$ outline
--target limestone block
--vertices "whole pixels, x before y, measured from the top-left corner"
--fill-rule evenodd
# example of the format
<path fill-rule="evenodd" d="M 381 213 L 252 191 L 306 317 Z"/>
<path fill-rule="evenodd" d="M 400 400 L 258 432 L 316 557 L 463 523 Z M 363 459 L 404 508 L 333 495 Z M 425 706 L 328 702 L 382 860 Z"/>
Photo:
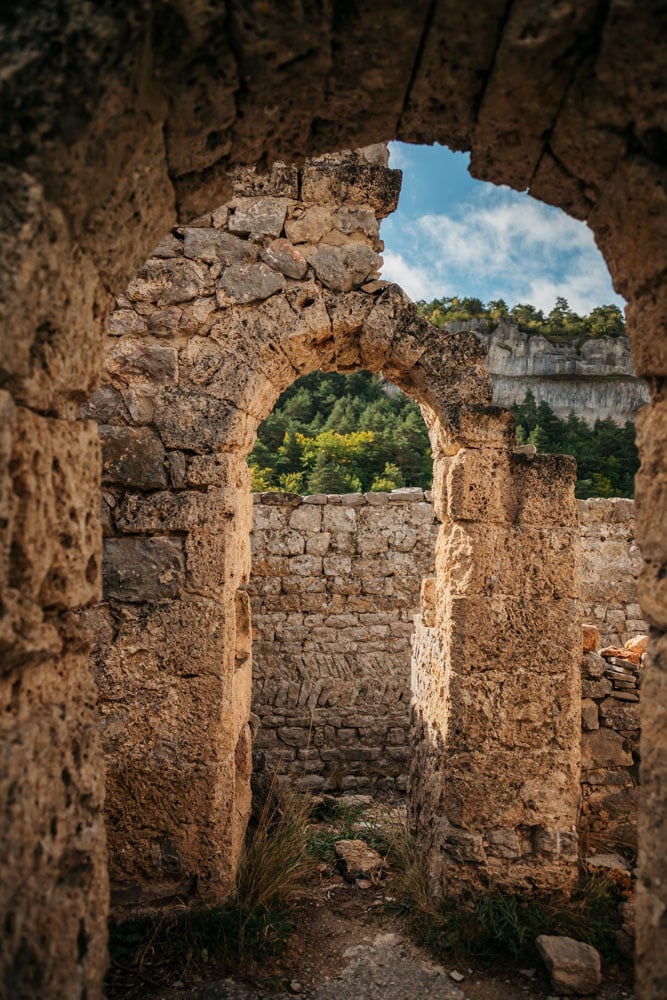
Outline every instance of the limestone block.
<path fill-rule="evenodd" d="M 584 730 L 591 731 L 599 728 L 598 705 L 590 698 L 584 698 L 582 701 L 582 726 Z"/>
<path fill-rule="evenodd" d="M 344 507 L 326 506 L 323 512 L 323 530 L 330 531 L 334 534 L 347 533 L 355 531 L 357 521 L 354 508 L 348 507 Z"/>
<path fill-rule="evenodd" d="M 589 624 L 585 624 L 582 626 L 583 632 L 583 652 L 586 653 L 591 652 L 595 653 L 600 648 L 601 642 L 599 630 L 596 626 Z"/>
<path fill-rule="evenodd" d="M 12 585 L 47 608 L 81 607 L 99 598 L 101 560 L 101 534 L 99 516 L 99 477 L 100 459 L 97 426 L 90 422 L 70 422 L 42 417 L 19 407 L 15 412 L 11 463 L 12 491 L 14 495 L 11 559 Z"/>
<path fill-rule="evenodd" d="M 313 268 L 319 280 L 328 288 L 334 291 L 346 292 L 358 287 L 377 274 L 381 262 L 373 250 L 363 244 L 348 244 L 342 247 L 338 247 L 321 243 L 316 246 L 304 248 L 303 255 Z"/>
<path fill-rule="evenodd" d="M 0 795 L 5 806 L 0 822 L 3 849 L 0 861 L 0 878 L 3 888 L 3 941 L 0 976 L 9 996 L 100 996 L 107 961 L 106 935 L 108 884 L 104 822 L 104 770 L 99 742 L 96 698 L 83 639 L 71 633 L 59 658 L 21 664 L 20 672 L 11 672 L 1 681 L 0 699 L 4 707 L 1 718 Z"/>
<path fill-rule="evenodd" d="M 184 568 L 183 543 L 181 539 L 136 537 L 138 538 L 106 538 L 104 544 L 104 592 L 106 598 L 133 602 L 172 599 L 178 595 L 184 583 Z"/>
<path fill-rule="evenodd" d="M 158 393 L 155 404 L 154 423 L 166 447 L 203 453 L 213 451 L 244 451 L 252 446 L 258 421 L 225 402 L 216 399 L 205 393 L 167 387 Z"/>
<path fill-rule="evenodd" d="M 379 223 L 372 209 L 365 207 L 354 208 L 344 204 L 335 214 L 333 218 L 333 227 L 345 234 L 362 233 L 371 238 L 373 249 L 381 249 L 378 245 L 379 237 Z"/>
<path fill-rule="evenodd" d="M 442 569 L 442 581 L 449 585 L 455 594 L 508 595 L 534 600 L 552 596 L 557 599 L 578 597 L 579 533 L 576 528 L 520 528 L 472 523 L 452 523 L 441 528 L 436 548 L 438 562 Z"/>
<path fill-rule="evenodd" d="M 254 244 L 231 234 L 217 229 L 199 228 L 184 228 L 184 255 L 195 260 L 199 260 L 209 263 L 221 263 L 227 266 L 231 264 L 257 260 L 258 250 Z"/>
<path fill-rule="evenodd" d="M 123 336 L 143 333 L 146 329 L 146 323 L 145 319 L 132 309 L 120 309 L 112 312 L 109 317 L 107 327 L 107 333 L 112 336 Z"/>
<path fill-rule="evenodd" d="M 451 626 L 451 655 L 461 673 L 479 669 L 479 663 L 493 664 L 502 649 L 504 663 L 511 663 L 513 670 L 523 668 L 531 671 L 537 658 L 540 662 L 542 674 L 561 673 L 571 678 L 573 693 L 575 689 L 575 672 L 578 668 L 580 654 L 580 633 L 578 623 L 578 601 L 566 598 L 560 599 L 546 597 L 527 604 L 521 597 L 453 597 L 449 611 Z M 559 636 L 558 644 L 554 644 L 553 636 Z"/>
<path fill-rule="evenodd" d="M 327 532 L 321 532 L 316 535 L 309 537 L 306 542 L 306 553 L 310 555 L 319 556 L 325 556 L 329 551 L 331 540 L 331 533 Z"/>
<path fill-rule="evenodd" d="M 322 157 L 315 161 L 310 161 L 302 170 L 301 198 L 304 202 L 320 205 L 369 205 L 379 219 L 395 210 L 401 183 L 400 172 L 371 164 L 354 154 L 349 154 L 347 162 L 340 163 L 340 158 Z"/>
<path fill-rule="evenodd" d="M 251 362 L 243 362 L 229 344 L 224 347 L 215 338 L 192 336 L 180 354 L 180 385 L 185 390 L 191 386 L 196 387 L 195 391 L 205 391 L 211 398 L 224 401 L 232 400 L 238 409 L 254 417 L 260 422 L 270 410 L 278 397 L 278 388 Z"/>
<path fill-rule="evenodd" d="M 322 517 L 321 508 L 315 505 L 300 505 L 293 510 L 289 517 L 289 527 L 295 530 L 302 530 L 309 534 L 319 532 L 322 524 Z"/>
<path fill-rule="evenodd" d="M 635 703 L 627 703 L 611 697 L 604 700 L 600 706 L 600 717 L 604 725 L 618 731 L 635 731 L 640 729 L 640 720 L 639 705 Z"/>
<path fill-rule="evenodd" d="M 210 487 L 206 492 L 188 491 L 175 493 L 163 492 L 152 493 L 149 497 L 127 493 L 116 513 L 116 523 L 119 530 L 125 533 L 178 533 L 201 529 L 215 530 L 228 518 L 237 512 L 238 492 L 232 487 Z"/>
<path fill-rule="evenodd" d="M 299 172 L 296 166 L 278 161 L 272 164 L 272 168 L 264 173 L 259 173 L 253 168 L 239 168 L 234 172 L 233 191 L 235 195 L 269 195 L 290 198 L 298 198 L 299 181 Z"/>
<path fill-rule="evenodd" d="M 588 770 L 599 768 L 606 768 L 632 765 L 633 761 L 632 755 L 625 749 L 623 737 L 609 728 L 603 727 L 595 731 L 582 733 L 581 758 L 582 769 Z"/>
<path fill-rule="evenodd" d="M 148 489 L 163 488 L 167 486 L 166 455 L 162 443 L 156 433 L 148 427 L 129 427 L 101 425 L 99 429 L 102 449 L 102 481 L 106 483 L 118 483 L 131 488 Z"/>
<path fill-rule="evenodd" d="M 150 385 L 173 383 L 177 376 L 177 353 L 173 347 L 162 344 L 154 344 L 132 338 L 125 338 L 106 353 L 105 369 L 112 383 L 121 386 L 131 384 L 136 380 L 150 383 Z"/>
<path fill-rule="evenodd" d="M 572 995 L 589 996 L 595 993 L 601 982 L 601 962 L 599 953 L 592 946 L 567 937 L 541 935 L 536 938 L 537 948 L 548 969 L 554 990 L 559 995 Z"/>
<path fill-rule="evenodd" d="M 313 205 L 304 209 L 300 208 L 297 215 L 295 209 L 285 223 L 285 232 L 288 239 L 295 244 L 309 243 L 314 244 L 318 243 L 324 235 L 330 232 L 333 226 L 333 212 L 331 208 L 318 205 Z"/>
<path fill-rule="evenodd" d="M 189 260 L 179 259 L 163 260 L 150 258 L 140 269 L 127 287 L 127 295 L 131 302 L 149 302 L 162 306 L 187 302 L 204 295 L 209 291 L 209 277 L 205 268 Z"/>
<path fill-rule="evenodd" d="M 218 305 L 222 307 L 232 304 L 246 304 L 266 299 L 283 289 L 283 276 L 262 262 L 257 263 L 244 263 L 232 264 L 225 268 L 219 280 L 216 294 Z"/>
<path fill-rule="evenodd" d="M 261 251 L 261 258 L 269 267 L 282 273 L 287 277 L 299 280 L 305 276 L 308 264 L 306 260 L 287 239 L 282 238 L 274 241 Z"/>
<path fill-rule="evenodd" d="M 281 235 L 289 203 L 286 199 L 271 197 L 260 197 L 256 198 L 237 198 L 234 202 L 234 209 L 228 220 L 229 232 L 245 236 L 251 234 L 277 237 Z"/>

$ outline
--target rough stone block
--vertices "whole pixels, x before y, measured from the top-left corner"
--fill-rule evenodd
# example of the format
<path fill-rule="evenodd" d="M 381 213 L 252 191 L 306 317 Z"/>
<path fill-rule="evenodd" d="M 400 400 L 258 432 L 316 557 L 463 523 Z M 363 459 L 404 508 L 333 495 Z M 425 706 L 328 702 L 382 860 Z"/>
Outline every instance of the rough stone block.
<path fill-rule="evenodd" d="M 268 266 L 290 278 L 300 280 L 305 276 L 308 265 L 307 261 L 287 239 L 278 239 L 271 243 L 261 251 L 261 258 Z"/>
<path fill-rule="evenodd" d="M 225 268 L 219 281 L 216 294 L 218 305 L 222 307 L 232 304 L 248 304 L 266 299 L 282 290 L 284 281 L 283 276 L 264 263 L 243 263 L 233 264 Z"/>
<path fill-rule="evenodd" d="M 138 272 L 127 287 L 127 295 L 131 302 L 151 302 L 161 306 L 188 302 L 210 292 L 208 274 L 205 268 L 189 260 L 179 259 L 164 260 L 156 259 L 149 259 Z"/>
<path fill-rule="evenodd" d="M 231 264 L 258 260 L 258 249 L 254 244 L 231 234 L 217 229 L 197 228 L 184 228 L 184 253 L 186 257 L 211 263 L 221 263 L 227 266 Z"/>
<path fill-rule="evenodd" d="M 101 563 L 99 507 L 99 478 L 100 458 L 97 425 L 90 422 L 72 422 L 46 418 L 20 408 L 16 410 L 13 433 L 11 469 L 13 504 L 11 575 L 13 586 L 46 608 L 72 608 L 85 606 L 99 597 Z"/>
<path fill-rule="evenodd" d="M 600 955 L 592 946 L 567 937 L 541 935 L 536 938 L 536 944 L 550 974 L 553 988 L 558 995 L 570 995 L 589 996 L 596 993 L 602 979 Z"/>
<path fill-rule="evenodd" d="M 349 154 L 346 162 L 341 163 L 340 158 L 324 157 L 309 163 L 302 169 L 302 180 L 301 197 L 304 202 L 320 205 L 370 205 L 377 218 L 382 218 L 394 211 L 397 205 L 401 182 L 400 171 L 392 170 L 369 163 L 356 154 Z"/>
<path fill-rule="evenodd" d="M 234 209 L 228 220 L 228 227 L 230 232 L 246 236 L 251 234 L 277 237 L 281 235 L 289 203 L 286 199 L 270 197 L 260 197 L 256 198 L 238 198 L 234 203 Z"/>
<path fill-rule="evenodd" d="M 162 390 L 155 400 L 154 423 L 166 447 L 198 452 L 225 451 L 242 451 L 252 446 L 258 421 L 226 402 L 216 399 L 205 393 L 180 388 Z"/>
<path fill-rule="evenodd" d="M 582 733 L 581 762 L 583 770 L 590 770 L 598 768 L 611 768 L 632 765 L 633 761 L 632 754 L 625 749 L 623 737 L 609 728 L 603 727 L 595 731 Z"/>
<path fill-rule="evenodd" d="M 184 567 L 183 544 L 182 539 L 158 538 L 105 538 L 104 549 L 104 598 L 134 602 L 172 599 L 179 594 L 184 582 Z"/>
<path fill-rule="evenodd" d="M 121 427 L 102 425 L 99 429 L 102 448 L 102 481 L 106 483 L 117 483 L 127 487 L 147 490 L 167 487 L 166 459 L 165 450 L 157 434 L 150 427 Z"/>
<path fill-rule="evenodd" d="M 314 247 L 307 247 L 303 252 L 306 259 L 313 268 L 320 281 L 329 289 L 340 292 L 346 292 L 359 287 L 371 278 L 375 277 L 379 269 L 380 260 L 375 252 L 365 244 L 356 244 L 337 247 L 321 243 Z"/>

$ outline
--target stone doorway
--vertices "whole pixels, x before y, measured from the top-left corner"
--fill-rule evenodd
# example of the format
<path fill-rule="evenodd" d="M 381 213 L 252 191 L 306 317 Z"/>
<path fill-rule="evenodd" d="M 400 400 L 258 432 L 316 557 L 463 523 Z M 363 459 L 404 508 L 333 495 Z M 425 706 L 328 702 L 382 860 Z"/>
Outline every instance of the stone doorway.
<path fill-rule="evenodd" d="M 106 602 L 87 616 L 97 636 L 95 663 L 108 772 L 107 795 L 110 871 L 116 906 L 155 901 L 179 894 L 219 900 L 231 888 L 249 814 L 251 653 L 248 583 L 251 503 L 245 459 L 258 426 L 287 384 L 315 368 L 380 372 L 419 402 L 429 431 L 434 463 L 434 510 L 440 522 L 434 577 L 424 589 L 424 614 L 418 647 L 411 811 L 436 887 L 566 885 L 575 878 L 579 750 L 577 554 L 578 532 L 573 496 L 574 462 L 566 458 L 516 454 L 512 416 L 489 406 L 490 382 L 474 335 L 437 331 L 426 323 L 398 287 L 375 282 L 378 218 L 396 203 L 397 180 L 385 166 L 383 149 L 309 161 L 296 185 L 293 172 L 276 171 L 258 195 L 246 176 L 232 202 L 163 240 L 128 288 L 111 319 L 105 378 L 88 411 L 102 423 Z"/>

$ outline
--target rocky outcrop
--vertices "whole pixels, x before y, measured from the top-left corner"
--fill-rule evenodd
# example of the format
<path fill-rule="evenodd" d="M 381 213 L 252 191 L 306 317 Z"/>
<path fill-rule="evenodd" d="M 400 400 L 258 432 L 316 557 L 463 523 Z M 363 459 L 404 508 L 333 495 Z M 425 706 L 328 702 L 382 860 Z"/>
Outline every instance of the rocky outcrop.
<path fill-rule="evenodd" d="M 628 337 L 611 337 L 555 344 L 540 334 L 528 333 L 512 323 L 502 322 L 489 333 L 481 322 L 473 321 L 467 323 L 449 324 L 448 329 L 471 329 L 485 346 L 487 353 L 486 359 L 493 382 L 493 399 L 496 404 L 507 407 L 523 400 L 530 389 L 538 402 L 545 401 L 559 417 L 566 418 L 571 412 L 592 425 L 595 420 L 609 418 L 620 424 L 633 420 L 637 410 L 648 403 L 649 395 L 646 383 L 635 375 Z"/>

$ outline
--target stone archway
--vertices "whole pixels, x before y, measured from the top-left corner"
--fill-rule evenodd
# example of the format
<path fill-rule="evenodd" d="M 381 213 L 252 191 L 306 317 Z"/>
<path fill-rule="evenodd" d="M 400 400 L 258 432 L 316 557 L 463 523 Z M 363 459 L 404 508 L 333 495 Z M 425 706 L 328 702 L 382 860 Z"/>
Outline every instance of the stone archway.
<path fill-rule="evenodd" d="M 100 550 L 96 474 L 75 476 L 64 505 L 62 483 L 69 470 L 94 470 L 95 430 L 73 419 L 78 405 L 93 389 L 100 369 L 102 331 L 111 293 L 123 287 L 170 221 L 189 218 L 230 194 L 229 164 L 256 164 L 395 137 L 471 150 L 474 175 L 519 187 L 589 222 L 603 251 L 617 288 L 629 301 L 627 317 L 637 371 L 651 386 L 652 402 L 639 425 L 643 467 L 638 483 L 638 535 L 645 561 L 639 600 L 653 631 L 644 682 L 637 993 L 645 1000 L 662 997 L 667 989 L 664 913 L 667 904 L 665 703 L 665 491 L 667 337 L 665 331 L 665 11 L 662 3 L 549 4 L 491 1 L 465 8 L 448 2 L 389 5 L 256 6 L 253 17 L 235 0 L 220 11 L 180 2 L 84 8 L 75 1 L 58 10 L 46 2 L 10 10 L 1 27 L 9 58 L 2 82 L 3 271 L 1 360 L 0 642 L 3 658 L 3 782 L 12 793 L 3 820 L 6 953 L 2 973 L 12 989 L 99 993 L 104 957 L 104 830 L 100 819 L 101 763 L 85 650 L 69 612 L 97 599 Z"/>
<path fill-rule="evenodd" d="M 106 604 L 89 615 L 99 635 L 96 662 L 108 772 L 107 807 L 111 879 L 118 905 L 187 892 L 217 900 L 230 890 L 249 812 L 251 654 L 248 594 L 238 587 L 248 581 L 251 504 L 245 460 L 258 426 L 283 390 L 300 375 L 319 369 L 379 371 L 419 401 L 429 429 L 434 459 L 434 507 L 441 520 L 435 579 L 424 591 L 430 601 L 420 635 L 411 809 L 435 885 L 452 891 L 489 884 L 499 887 L 565 887 L 575 878 L 579 750 L 577 520 L 573 497 L 574 463 L 571 459 L 516 454 L 512 416 L 489 406 L 490 382 L 475 335 L 438 331 L 423 320 L 398 287 L 376 281 L 379 218 L 396 204 L 396 175 L 384 166 L 382 149 L 310 161 L 301 169 L 298 187 L 277 169 L 255 195 L 252 177 L 230 203 L 165 239 L 131 283 L 111 318 L 104 385 L 92 399 L 91 410 L 101 421 L 107 537 L 105 551 Z"/>

